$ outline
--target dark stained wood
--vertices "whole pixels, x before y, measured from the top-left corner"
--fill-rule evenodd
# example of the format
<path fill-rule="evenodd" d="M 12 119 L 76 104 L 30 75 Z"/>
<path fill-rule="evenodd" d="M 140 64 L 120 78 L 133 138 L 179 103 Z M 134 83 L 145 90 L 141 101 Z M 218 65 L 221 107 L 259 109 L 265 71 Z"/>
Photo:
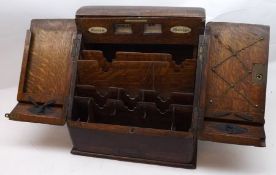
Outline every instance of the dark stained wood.
<path fill-rule="evenodd" d="M 54 107 L 53 106 L 48 109 L 50 111 L 46 113 L 48 114 L 35 114 L 30 111 L 30 110 L 33 106 L 32 104 L 24 103 L 18 103 L 17 105 L 12 111 L 9 116 L 10 119 L 13 120 L 29 122 L 38 123 L 48 124 L 57 125 L 64 125 L 66 119 L 65 116 L 63 109 L 60 106 Z"/>
<path fill-rule="evenodd" d="M 116 55 L 116 61 L 170 61 L 172 60 L 172 56 L 171 54 L 159 53 L 143 53 L 125 52 L 117 52 Z"/>
<path fill-rule="evenodd" d="M 67 123 L 73 145 L 72 154 L 101 157 L 122 160 L 188 168 L 196 168 L 197 144 L 198 139 L 235 144 L 259 146 L 265 146 L 264 118 L 269 32 L 269 26 L 227 23 L 208 23 L 205 31 L 205 10 L 200 8 L 166 7 L 121 7 L 87 6 L 79 9 L 76 14 L 76 19 L 38 20 L 33 20 L 30 28 L 27 32 L 18 92 L 18 103 L 11 113 L 6 115 L 11 120 L 60 125 Z M 118 26 L 126 25 L 132 29 L 129 34 L 117 32 Z M 156 33 L 144 32 L 153 26 L 157 27 Z"/>
<path fill-rule="evenodd" d="M 99 131 L 103 131 L 121 134 L 128 134 L 135 133 L 140 135 L 155 136 L 160 136 L 161 134 L 165 136 L 181 137 L 185 138 L 189 138 L 193 136 L 191 132 L 184 132 L 165 130 L 149 128 L 143 129 L 145 128 L 127 126 L 113 125 L 104 124 L 96 123 L 78 122 L 72 121 L 68 121 L 68 126 L 73 127 L 87 129 L 94 129 Z"/>
<path fill-rule="evenodd" d="M 131 161 L 151 163 L 190 168 L 195 167 L 194 156 L 196 152 L 192 133 L 169 131 L 153 129 L 122 126 L 90 123 L 71 122 L 68 123 L 69 129 L 74 145 L 73 153 L 84 155 L 103 155 L 99 157 L 113 158 Z"/>
<path fill-rule="evenodd" d="M 76 85 L 75 95 L 81 97 L 90 97 L 94 99 L 99 105 L 104 105 L 108 99 L 117 99 L 121 100 L 127 105 L 132 105 L 137 103 L 138 102 L 155 102 L 157 106 L 160 106 L 168 108 L 169 104 L 191 105 L 193 104 L 194 93 L 172 92 L 169 97 L 165 99 L 161 97 L 159 92 L 152 90 L 140 90 L 138 95 L 136 97 L 132 98 L 131 98 L 129 93 L 124 89 L 122 88 L 109 87 L 103 95 L 101 89 L 97 89 L 95 86 L 87 85 Z"/>
<path fill-rule="evenodd" d="M 126 61 L 127 59 L 126 57 L 132 56 L 128 61 L 131 61 L 131 59 L 144 56 L 144 61 L 151 61 L 149 57 L 155 56 L 159 61 L 163 61 L 164 57 L 166 56 L 170 57 L 175 63 L 180 64 L 187 59 L 192 59 L 196 58 L 196 54 L 195 56 L 193 52 L 198 48 L 190 45 L 176 44 L 171 45 L 169 44 L 137 44 L 101 44 L 83 44 L 83 52 L 80 54 L 86 56 L 79 59 L 89 59 L 98 58 L 103 61 L 105 60 L 110 62 L 119 56 L 121 60 L 123 56 Z M 106 58 L 104 59 L 100 57 Z"/>
<path fill-rule="evenodd" d="M 222 124 L 222 122 L 205 121 L 204 124 L 203 130 L 199 138 L 199 139 L 208 140 L 216 142 L 220 142 L 227 143 L 245 145 L 252 145 L 262 147 L 266 146 L 265 145 L 265 136 L 264 127 L 262 126 L 252 126 L 248 125 L 234 124 L 234 126 L 238 126 L 246 129 L 248 131 L 247 132 L 239 134 L 233 134 L 222 132 L 216 127 Z"/>
<path fill-rule="evenodd" d="M 265 26 L 244 24 L 224 23 L 207 23 L 206 35 L 208 36 L 208 52 L 203 72 L 204 83 L 202 87 L 201 100 L 201 107 L 204 111 L 204 120 L 220 122 L 245 124 L 249 127 L 256 126 L 255 132 L 247 131 L 251 138 L 247 139 L 243 138 L 243 134 L 232 134 L 232 136 L 226 136 L 220 131 L 213 130 L 209 133 L 211 125 L 209 122 L 205 122 L 203 129 L 201 133 L 201 138 L 213 141 L 219 141 L 229 143 L 243 144 L 261 146 L 265 144 L 264 129 L 263 131 L 265 105 L 266 75 L 268 59 L 269 27 Z M 256 75 L 255 71 L 259 71 L 263 80 L 254 80 Z M 255 70 L 254 65 L 261 65 L 264 70 Z M 250 140 L 255 139 L 255 141 Z"/>
<path fill-rule="evenodd" d="M 166 95 L 168 91 L 169 92 L 176 92 L 180 91 L 185 92 L 191 92 L 194 86 L 195 66 L 195 61 L 189 60 L 187 67 L 185 62 L 179 66 L 174 66 L 173 63 L 168 62 L 152 61 L 115 61 L 109 64 L 106 68 L 100 67 L 98 61 L 88 60 L 78 60 L 78 84 L 83 85 L 91 85 L 96 86 L 100 88 L 111 87 L 119 87 L 127 89 L 131 93 L 137 94 L 140 89 L 155 90 Z M 189 64 L 193 61 L 193 65 Z"/>
<path fill-rule="evenodd" d="M 191 121 L 192 105 L 186 105 L 174 104 L 173 98 L 166 104 L 154 99 L 145 101 L 139 99 L 134 103 L 130 106 L 128 100 L 123 98 L 119 98 L 115 99 L 113 98 L 103 99 L 99 104 L 99 98 L 84 97 L 74 96 L 74 102 L 73 107 L 72 116 L 71 120 L 76 121 L 86 122 L 93 123 L 103 123 L 107 124 L 116 125 L 132 126 L 144 128 L 152 128 L 168 130 L 185 131 L 189 131 L 191 127 Z"/>
<path fill-rule="evenodd" d="M 129 44 L 133 43 L 140 44 L 179 44 L 198 45 L 198 36 L 203 33 L 205 23 L 204 19 L 200 18 L 170 17 L 149 17 L 143 18 L 139 17 L 131 17 L 101 18 L 78 18 L 77 16 L 76 20 L 78 31 L 82 32 L 84 36 L 84 43 L 118 43 L 119 40 L 121 44 L 125 43 Z M 144 34 L 144 24 L 161 24 L 162 28 L 162 34 Z M 115 34 L 114 27 L 115 24 L 129 24 L 132 29 L 132 34 Z M 185 26 L 191 28 L 191 32 L 187 33 L 171 33 L 170 29 L 175 26 Z M 89 32 L 89 28 L 98 26 L 107 28 L 107 32 L 104 34 L 94 34 Z M 126 20 L 146 20 L 146 22 L 130 22 Z"/>
<path fill-rule="evenodd" d="M 92 8 L 85 8 L 78 11 L 76 17 L 77 31 L 83 34 L 82 46 L 77 64 L 76 80 L 73 86 L 74 92 L 71 97 L 72 101 L 68 122 L 69 131 L 74 144 L 73 154 L 103 157 L 181 167 L 195 168 L 197 137 L 192 120 L 197 121 L 193 115 L 193 101 L 195 81 L 196 61 L 196 54 L 199 35 L 203 33 L 205 22 L 205 16 L 201 14 L 200 9 L 192 9 L 191 15 L 185 15 L 189 12 L 185 8 L 181 10 L 172 8 L 168 10 L 153 8 L 154 15 L 146 16 L 150 13 L 146 8 L 142 10 L 137 7 L 135 11 L 122 7 L 110 16 L 99 6 L 95 14 Z M 116 34 L 113 27 L 117 24 L 128 24 L 129 22 L 133 31 L 131 35 Z M 162 34 L 143 34 L 145 24 L 162 24 Z M 171 26 L 182 26 L 191 27 L 191 33 L 177 34 L 170 31 Z M 92 27 L 107 27 L 107 32 L 103 34 L 94 34 L 87 31 Z M 129 16 L 122 15 L 128 11 Z"/>
<path fill-rule="evenodd" d="M 129 17 L 165 17 L 171 16 L 172 17 L 183 17 L 200 18 L 205 19 L 205 11 L 203 8 L 191 7 L 161 7 L 139 6 L 84 6 L 77 10 L 76 15 L 76 17 L 112 17 L 122 16 Z"/>
<path fill-rule="evenodd" d="M 77 148 L 73 148 L 71 151 L 72 154 L 86 156 L 103 158 L 119 160 L 124 161 L 136 162 L 140 163 L 155 164 L 159 165 L 177 167 L 190 169 L 194 169 L 196 168 L 196 164 L 185 163 L 181 163 L 169 161 L 165 161 L 161 160 L 162 161 L 156 160 L 147 159 L 139 158 L 135 158 L 128 156 L 120 156 L 112 154 L 113 155 L 108 154 L 104 154 L 92 152 L 91 151 L 87 152 L 78 150 Z M 193 160 L 193 162 L 196 162 L 196 160 Z"/>

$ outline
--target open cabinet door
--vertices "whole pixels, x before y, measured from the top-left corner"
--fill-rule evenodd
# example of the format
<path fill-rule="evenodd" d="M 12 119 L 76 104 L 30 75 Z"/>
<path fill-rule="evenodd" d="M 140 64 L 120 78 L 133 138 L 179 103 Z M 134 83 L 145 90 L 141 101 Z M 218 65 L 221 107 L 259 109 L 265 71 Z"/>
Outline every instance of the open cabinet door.
<path fill-rule="evenodd" d="M 200 121 L 199 138 L 202 140 L 206 140 L 218 142 L 247 145 L 261 146 L 265 146 L 264 116 L 265 108 L 266 84 L 267 65 L 268 61 L 269 35 L 269 26 L 245 24 L 211 22 L 207 24 L 204 40 L 201 44 L 201 51 L 199 55 L 202 60 L 202 70 L 199 100 Z"/>
<path fill-rule="evenodd" d="M 32 20 L 31 27 L 27 32 L 23 59 L 17 99 L 19 103 L 17 105 L 10 114 L 6 116 L 13 120 L 32 122 L 61 125 L 65 123 L 68 100 L 71 78 L 72 61 L 73 57 L 71 53 L 73 43 L 73 39 L 76 33 L 76 29 L 74 20 L 67 19 L 51 20 L 44 19 L 42 20 Z"/>

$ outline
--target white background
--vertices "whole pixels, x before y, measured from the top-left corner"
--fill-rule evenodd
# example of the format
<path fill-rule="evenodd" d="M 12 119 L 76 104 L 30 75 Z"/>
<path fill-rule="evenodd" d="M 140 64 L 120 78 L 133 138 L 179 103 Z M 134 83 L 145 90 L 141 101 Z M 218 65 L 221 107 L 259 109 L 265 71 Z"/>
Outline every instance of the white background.
<path fill-rule="evenodd" d="M 275 148 L 276 138 L 276 120 L 275 122 L 276 106 L 276 64 L 275 60 L 276 52 L 276 0 L 210 0 L 206 1 L 186 0 L 142 0 L 138 1 L 130 0 L 121 0 L 117 1 L 107 0 L 58 0 L 37 1 L 33 0 L 0 0 L 0 119 L 0 175 L 20 174 L 24 175 L 57 174 L 73 174 L 84 175 L 89 174 L 93 175 L 100 174 L 141 175 L 160 175 L 164 174 L 168 175 L 179 174 L 217 174 L 221 175 L 226 174 L 276 174 L 276 152 Z M 5 112 L 10 112 L 16 104 L 16 98 L 24 44 L 25 32 L 29 27 L 31 18 L 74 18 L 75 10 L 84 5 L 127 5 L 170 6 L 202 7 L 206 9 L 207 21 L 215 21 L 236 22 L 253 23 L 270 25 L 271 29 L 269 66 L 268 77 L 266 115 L 265 114 L 266 123 L 265 127 L 267 138 L 267 148 L 260 148 L 199 141 L 198 154 L 198 166 L 196 170 L 191 170 L 161 166 L 127 162 L 89 157 L 71 155 L 70 152 L 72 146 L 66 126 L 61 127 L 55 126 L 10 121 L 3 117 Z"/>

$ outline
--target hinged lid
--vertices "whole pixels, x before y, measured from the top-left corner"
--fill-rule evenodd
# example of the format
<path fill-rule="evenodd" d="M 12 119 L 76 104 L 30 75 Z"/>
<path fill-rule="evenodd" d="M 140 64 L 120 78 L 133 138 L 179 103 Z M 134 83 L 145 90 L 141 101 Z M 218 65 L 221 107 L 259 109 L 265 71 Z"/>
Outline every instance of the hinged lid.
<path fill-rule="evenodd" d="M 201 129 L 199 133 L 200 139 L 228 143 L 241 144 L 259 146 L 265 146 L 264 118 L 266 87 L 266 78 L 268 58 L 269 38 L 269 26 L 243 24 L 210 22 L 206 25 L 205 40 L 201 44 L 202 53 L 199 54 L 199 58 L 203 56 L 202 71 L 202 76 L 199 80 L 201 84 L 201 90 L 199 100 L 200 116 L 200 120 Z"/>
<path fill-rule="evenodd" d="M 154 7 L 120 6 L 116 7 L 112 6 L 88 6 L 82 7 L 76 12 L 76 22 L 78 31 L 83 34 L 83 44 L 90 44 L 135 44 L 185 44 L 197 46 L 198 44 L 198 36 L 203 33 L 205 25 L 205 10 L 201 8 L 179 7 Z"/>
<path fill-rule="evenodd" d="M 84 6 L 79 9 L 76 13 L 76 17 L 130 17 L 153 17 L 151 16 L 160 17 L 190 17 L 194 18 L 196 17 L 201 18 L 205 18 L 205 11 L 203 8 L 193 7 L 160 7 L 138 6 Z"/>
<path fill-rule="evenodd" d="M 26 39 L 19 86 L 17 99 L 20 101 L 8 117 L 13 120 L 26 121 L 53 124 L 65 124 L 66 111 L 68 100 L 71 75 L 72 57 L 75 55 L 70 53 L 73 46 L 73 39 L 76 33 L 76 29 L 74 20 L 66 19 L 52 20 L 44 19 L 42 20 L 32 20 L 30 30 L 28 30 Z"/>

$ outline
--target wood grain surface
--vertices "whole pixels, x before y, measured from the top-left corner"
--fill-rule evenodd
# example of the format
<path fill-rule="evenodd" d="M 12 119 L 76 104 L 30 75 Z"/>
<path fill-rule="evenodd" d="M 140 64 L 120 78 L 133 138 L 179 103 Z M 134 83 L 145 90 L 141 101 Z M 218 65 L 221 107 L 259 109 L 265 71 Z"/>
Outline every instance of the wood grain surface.
<path fill-rule="evenodd" d="M 148 16 L 150 17 L 155 16 L 159 17 L 160 16 L 166 17 L 170 16 L 175 17 L 190 17 L 195 18 L 193 17 L 205 18 L 205 9 L 201 8 L 193 7 L 160 7 L 140 6 L 84 6 L 79 9 L 76 13 L 76 17 L 91 17 L 95 18 L 99 16 L 101 17 L 104 16 L 114 17 L 119 16 L 127 16 L 125 17 L 133 16 L 137 17 L 144 16 Z"/>
<path fill-rule="evenodd" d="M 9 119 L 14 120 L 49 124 L 62 125 L 66 123 L 67 106 L 69 95 L 69 87 L 71 80 L 71 69 L 72 63 L 71 50 L 73 46 L 73 41 L 74 33 L 76 33 L 76 28 L 74 20 L 62 19 L 57 20 L 43 19 L 32 20 L 30 30 L 27 31 L 23 60 L 17 99 L 19 102 L 10 114 L 8 114 Z M 34 108 L 45 108 L 40 113 L 36 113 L 31 110 Z M 48 105 L 46 104 L 50 102 L 55 104 Z"/>
<path fill-rule="evenodd" d="M 76 30 L 75 25 L 73 20 L 33 20 L 31 26 L 30 33 L 31 31 L 31 38 L 29 46 L 28 54 L 27 52 L 28 57 L 24 57 L 23 61 L 27 60 L 26 67 L 22 70 L 26 73 L 21 77 L 25 79 L 21 81 L 20 84 L 23 84 L 23 93 L 21 90 L 18 95 L 18 101 L 28 101 L 28 95 L 34 99 L 39 102 L 45 102 L 49 100 L 55 99 L 58 104 L 63 104 L 64 97 L 67 96 L 68 90 L 68 86 L 70 81 L 70 77 L 68 76 L 71 72 L 71 64 L 72 60 L 70 55 L 73 41 L 73 34 Z"/>
<path fill-rule="evenodd" d="M 266 87 L 266 75 L 268 59 L 269 27 L 267 26 L 245 24 L 223 23 L 208 23 L 207 26 L 206 35 L 209 36 L 208 47 L 208 58 L 205 58 L 206 62 L 203 79 L 205 83 L 202 88 L 201 105 L 205 112 L 204 116 L 206 121 L 216 121 L 228 123 L 237 123 L 257 126 L 260 127 L 255 133 L 259 132 L 263 133 Z M 209 132 L 206 128 L 209 128 L 212 122 L 204 124 L 205 127 L 201 136 L 204 139 L 241 144 L 250 144 L 258 146 L 263 145 L 264 136 L 260 138 L 260 134 L 251 134 L 255 139 L 260 141 L 260 143 L 254 142 L 246 142 L 244 138 L 242 143 L 238 138 L 241 136 L 238 134 L 230 136 L 237 139 L 235 142 L 226 135 L 220 139 L 214 133 L 212 138 Z M 253 73 L 259 71 L 261 78 L 258 83 L 255 79 L 256 74 Z M 261 65 L 264 70 L 255 70 L 254 65 Z M 209 136 L 205 137 L 207 133 Z"/>
<path fill-rule="evenodd" d="M 100 67 L 97 61 L 89 60 L 78 60 L 78 84 L 83 85 L 91 85 L 95 86 L 99 88 L 116 87 L 124 88 L 128 90 L 128 92 L 137 94 L 140 89 L 155 90 L 167 96 L 170 92 L 191 92 L 194 86 L 195 66 L 196 66 L 194 61 L 194 65 L 188 66 L 184 64 L 177 70 L 172 67 L 170 62 L 162 62 L 140 61 L 115 61 L 109 64 L 107 72 L 102 70 L 104 69 Z"/>
<path fill-rule="evenodd" d="M 72 154 L 92 156 L 189 168 L 196 168 L 197 139 L 234 144 L 260 146 L 265 146 L 264 120 L 269 38 L 269 27 L 260 25 L 210 22 L 205 27 L 205 10 L 200 8 L 153 7 L 105 7 L 101 6 L 93 7 L 87 6 L 79 9 L 76 14 L 76 19 L 38 20 L 33 20 L 30 28 L 27 32 L 18 93 L 18 104 L 8 116 L 12 120 L 61 125 L 67 123 L 73 145 Z M 118 34 L 115 28 L 117 24 L 122 25 L 126 24 L 133 30 L 128 34 Z M 154 24 L 161 27 L 159 33 L 145 33 L 145 26 Z M 100 34 L 91 32 L 90 27 L 98 27 L 105 28 L 106 32 Z M 186 27 L 186 32 L 172 32 L 171 28 L 177 26 Z M 34 108 L 40 111 L 36 112 Z"/>

